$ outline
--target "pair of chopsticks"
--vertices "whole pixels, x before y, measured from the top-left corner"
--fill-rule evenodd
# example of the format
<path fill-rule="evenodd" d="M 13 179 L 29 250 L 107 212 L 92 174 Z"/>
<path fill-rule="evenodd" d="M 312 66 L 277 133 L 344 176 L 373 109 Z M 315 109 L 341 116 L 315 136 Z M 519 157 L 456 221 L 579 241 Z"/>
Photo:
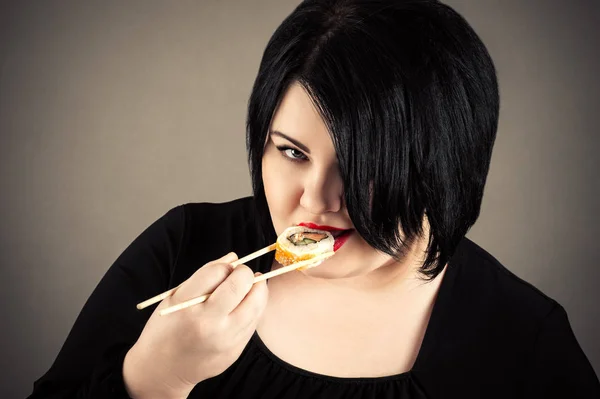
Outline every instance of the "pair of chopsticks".
<path fill-rule="evenodd" d="M 292 264 L 256 277 L 254 279 L 253 284 L 291 271 L 306 267 L 307 268 L 314 263 L 325 260 L 334 254 L 334 252 L 328 252 L 316 256 L 310 259 Z M 158 313 L 162 316 L 175 312 L 206 301 L 211 294 L 205 294 L 191 299 L 176 305 L 163 309 Z M 248 255 L 231 263 L 234 268 L 241 264 L 256 258 L 276 249 L 276 244 L 272 244 L 262 249 Z M 142 302 L 136 305 L 137 309 L 141 310 L 170 296 L 180 287 L 178 286 L 156 296 Z"/>

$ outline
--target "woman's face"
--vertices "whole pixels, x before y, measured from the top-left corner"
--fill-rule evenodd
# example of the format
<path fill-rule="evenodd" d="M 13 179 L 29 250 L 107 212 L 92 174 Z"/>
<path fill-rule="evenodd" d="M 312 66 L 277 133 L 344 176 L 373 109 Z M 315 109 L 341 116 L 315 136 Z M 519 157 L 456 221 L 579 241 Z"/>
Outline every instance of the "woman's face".
<path fill-rule="evenodd" d="M 354 229 L 343 200 L 343 187 L 333 143 L 323 120 L 303 87 L 298 84 L 292 84 L 288 89 L 274 115 L 265 148 L 262 164 L 262 174 L 266 197 L 275 230 L 278 236 L 288 227 L 304 223 L 311 223 L 345 229 Z M 337 263 L 363 260 L 375 251 L 353 230 L 346 242 L 327 263 Z"/>

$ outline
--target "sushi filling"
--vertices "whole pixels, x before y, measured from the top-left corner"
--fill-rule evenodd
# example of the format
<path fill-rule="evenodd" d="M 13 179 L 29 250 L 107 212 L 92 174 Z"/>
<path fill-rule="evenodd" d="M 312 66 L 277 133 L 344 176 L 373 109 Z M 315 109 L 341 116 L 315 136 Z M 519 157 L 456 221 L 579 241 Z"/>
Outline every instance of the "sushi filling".
<path fill-rule="evenodd" d="M 295 233 L 289 236 L 288 239 L 290 242 L 296 246 L 313 244 L 319 242 L 324 239 L 328 237 L 326 234 L 311 232 L 298 232 L 300 233 Z"/>

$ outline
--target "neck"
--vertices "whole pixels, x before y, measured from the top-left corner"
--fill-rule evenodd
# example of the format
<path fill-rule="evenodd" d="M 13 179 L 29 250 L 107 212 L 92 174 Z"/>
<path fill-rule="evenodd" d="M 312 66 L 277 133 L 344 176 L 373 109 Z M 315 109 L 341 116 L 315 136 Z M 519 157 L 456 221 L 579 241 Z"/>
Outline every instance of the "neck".
<path fill-rule="evenodd" d="M 289 278 L 294 278 L 298 282 L 306 283 L 317 286 L 349 289 L 353 291 L 371 292 L 382 292 L 416 288 L 424 283 L 419 273 L 419 269 L 422 265 L 424 260 L 424 250 L 422 242 L 418 242 L 409 248 L 399 261 L 384 253 L 372 251 L 367 258 L 359 256 L 353 253 L 346 253 L 342 256 L 334 256 L 315 268 L 289 273 Z M 277 268 L 282 266 L 275 262 L 272 267 Z"/>

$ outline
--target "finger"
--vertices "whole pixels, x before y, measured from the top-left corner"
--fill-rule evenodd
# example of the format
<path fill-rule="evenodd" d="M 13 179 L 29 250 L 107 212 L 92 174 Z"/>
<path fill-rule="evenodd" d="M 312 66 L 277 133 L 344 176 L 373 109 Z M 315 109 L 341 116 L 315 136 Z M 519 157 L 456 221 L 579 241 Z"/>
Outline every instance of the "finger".
<path fill-rule="evenodd" d="M 230 263 L 237 259 L 237 255 L 232 252 L 222 257 L 207 263 L 196 271 L 192 276 L 182 283 L 172 296 L 170 303 L 173 304 L 182 302 L 192 298 L 213 292 L 231 273 L 234 270 Z"/>
<path fill-rule="evenodd" d="M 243 330 L 254 327 L 265 309 L 268 299 L 268 287 L 266 281 L 260 281 L 252 286 L 251 290 L 241 302 L 230 314 L 232 320 L 232 324 L 237 325 Z"/>
<path fill-rule="evenodd" d="M 252 270 L 247 266 L 242 264 L 236 267 L 223 282 L 215 289 L 206 302 L 205 310 L 214 314 L 223 315 L 227 315 L 236 308 L 250 290 L 252 286 L 254 278 Z"/>

